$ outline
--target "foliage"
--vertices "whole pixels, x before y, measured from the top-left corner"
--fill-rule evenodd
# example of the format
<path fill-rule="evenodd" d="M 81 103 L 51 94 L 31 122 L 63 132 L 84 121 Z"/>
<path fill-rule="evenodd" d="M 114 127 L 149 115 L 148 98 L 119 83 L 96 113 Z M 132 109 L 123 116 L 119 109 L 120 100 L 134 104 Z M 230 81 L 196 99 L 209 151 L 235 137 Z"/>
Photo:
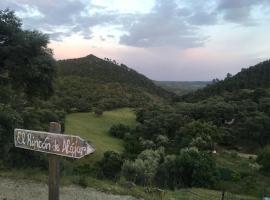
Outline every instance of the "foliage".
<path fill-rule="evenodd" d="M 244 118 L 241 129 L 241 132 L 243 136 L 243 138 L 247 138 L 258 144 L 259 144 L 262 146 L 269 144 L 270 140 L 270 134 L 269 136 L 270 128 L 270 117 L 266 114 L 262 112 L 252 112 Z"/>
<path fill-rule="evenodd" d="M 5 10 L 0 10 L 0 144 L 1 159 L 8 167 L 36 167 L 47 168 L 46 157 L 43 155 L 27 151 L 15 149 L 13 145 L 13 136 L 14 128 L 24 128 L 29 129 L 33 128 L 37 130 L 47 130 L 50 121 L 58 121 L 63 123 L 65 113 L 56 109 L 50 104 L 45 102 L 43 99 L 47 99 L 53 94 L 53 80 L 55 76 L 55 62 L 52 56 L 52 51 L 47 47 L 48 41 L 48 36 L 36 31 L 23 30 L 21 20 L 15 16 L 14 12 L 7 9 Z"/>
<path fill-rule="evenodd" d="M 115 124 L 110 128 L 109 132 L 112 136 L 123 139 L 126 133 L 128 133 L 130 130 L 129 126 L 127 126 L 123 124 Z"/>
<path fill-rule="evenodd" d="M 261 165 L 263 170 L 266 171 L 270 172 L 270 147 L 269 145 L 267 146 L 262 150 L 259 153 L 257 158 L 257 162 Z"/>
<path fill-rule="evenodd" d="M 213 150 L 214 144 L 218 135 L 218 130 L 216 126 L 210 124 L 205 122 L 194 121 L 187 124 L 180 129 L 178 134 L 176 137 L 177 142 L 180 146 L 181 148 L 186 147 L 196 147 L 200 150 Z"/>
<path fill-rule="evenodd" d="M 22 25 L 21 20 L 16 17 L 13 11 L 7 10 L 0 10 L 0 75 L 2 82 L 9 83 L 16 89 L 23 89 L 26 94 L 30 97 L 39 96 L 46 98 L 51 95 L 53 90 L 52 86 L 52 82 L 55 72 L 54 61 L 51 50 L 47 48 L 48 40 L 47 36 L 37 31 L 22 30 Z"/>
<path fill-rule="evenodd" d="M 94 112 L 96 116 L 101 116 L 103 114 L 103 110 L 100 108 L 98 107 L 94 109 Z"/>
<path fill-rule="evenodd" d="M 99 163 L 100 168 L 101 172 L 101 176 L 105 178 L 112 179 L 114 180 L 119 176 L 123 162 L 123 159 L 121 155 L 115 152 L 111 151 L 108 151 L 104 153 L 104 157 L 103 158 Z"/>
<path fill-rule="evenodd" d="M 224 93 L 225 92 L 233 92 L 238 91 L 241 89 L 254 89 L 258 90 L 254 93 L 254 98 L 260 98 L 260 95 L 265 95 L 261 92 L 264 90 L 257 88 L 268 88 L 270 83 L 269 75 L 270 73 L 270 60 L 266 60 L 266 61 L 260 63 L 254 66 L 242 70 L 234 76 L 228 77 L 223 80 L 219 81 L 216 81 L 204 88 L 197 91 L 193 94 L 189 94 L 184 97 L 184 99 L 190 101 L 194 101 L 204 99 L 214 95 L 220 95 Z M 259 93 L 259 96 L 255 95 Z"/>
<path fill-rule="evenodd" d="M 103 60 L 93 55 L 90 55 L 85 57 L 76 59 L 62 60 L 58 61 L 57 64 L 58 73 L 59 77 L 55 83 L 55 89 L 56 91 L 54 97 L 51 99 L 52 103 L 68 112 L 75 112 L 77 111 L 82 112 L 91 111 L 93 108 L 98 107 L 107 110 L 124 107 L 138 107 L 156 102 L 159 103 L 172 98 L 173 94 L 157 86 L 149 79 L 124 65 L 120 65 L 107 59 Z"/>
<path fill-rule="evenodd" d="M 216 171 L 217 173 L 215 162 L 212 157 L 207 154 L 199 152 L 195 150 L 182 150 L 179 155 L 169 155 L 165 157 L 165 161 L 160 165 L 157 172 L 156 177 L 157 184 L 163 187 L 168 187 L 172 189 L 176 188 L 187 187 L 210 187 L 214 185 L 217 180 L 217 176 Z"/>
<path fill-rule="evenodd" d="M 0 104 L 0 149 L 0 153 L 1 159 L 6 159 L 6 157 L 8 154 L 8 153 L 13 146 L 12 142 L 13 138 L 13 134 L 9 134 L 13 132 L 14 128 L 22 126 L 23 120 L 21 117 L 15 110 L 8 106 L 7 107 L 3 105 Z"/>
<path fill-rule="evenodd" d="M 159 163 L 164 155 L 163 156 L 164 153 L 162 149 L 154 151 L 155 150 L 146 150 L 139 154 L 137 159 L 134 161 L 130 161 L 128 160 L 124 162 L 122 169 L 122 173 L 126 180 L 135 182 L 135 183 L 143 185 L 149 185 L 153 184 L 153 182 Z"/>
<path fill-rule="evenodd" d="M 173 92 L 178 95 L 181 96 L 197 90 L 204 87 L 211 82 L 205 81 L 154 81 L 155 84 L 162 87 L 167 90 Z"/>

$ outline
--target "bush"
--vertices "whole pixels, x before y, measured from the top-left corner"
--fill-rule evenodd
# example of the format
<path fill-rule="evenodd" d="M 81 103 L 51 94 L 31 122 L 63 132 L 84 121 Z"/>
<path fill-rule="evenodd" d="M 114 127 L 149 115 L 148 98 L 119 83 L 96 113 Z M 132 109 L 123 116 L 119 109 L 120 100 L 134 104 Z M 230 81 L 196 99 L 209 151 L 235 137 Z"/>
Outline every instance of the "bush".
<path fill-rule="evenodd" d="M 78 181 L 78 185 L 79 185 L 84 188 L 86 188 L 88 185 L 86 178 L 84 176 L 80 176 Z"/>
<path fill-rule="evenodd" d="M 176 188 L 187 187 L 212 187 L 216 183 L 217 179 L 217 173 L 215 162 L 213 158 L 209 155 L 205 153 L 200 152 L 193 150 L 185 150 L 180 153 L 180 155 L 173 155 L 175 156 L 170 155 L 166 157 L 164 162 L 159 166 L 156 176 L 156 181 L 159 186 L 164 187 L 168 187 L 172 189 Z"/>
<path fill-rule="evenodd" d="M 104 153 L 104 157 L 103 158 L 99 163 L 100 168 L 101 172 L 100 175 L 104 178 L 112 179 L 116 179 L 119 175 L 120 174 L 123 162 L 123 159 L 121 155 L 115 152 L 111 151 L 108 151 Z"/>
<path fill-rule="evenodd" d="M 130 131 L 130 128 L 127 126 L 123 124 L 115 124 L 117 125 L 113 125 L 110 129 L 109 132 L 112 136 L 123 139 L 126 136 L 124 135 Z"/>
<path fill-rule="evenodd" d="M 269 172 L 270 172 L 270 145 L 266 146 L 263 150 L 260 151 L 256 160 L 258 163 L 259 164 L 261 165 L 263 170 Z"/>
<path fill-rule="evenodd" d="M 0 159 L 6 160 L 7 159 L 7 155 L 9 155 L 9 151 L 13 148 L 13 134 L 14 128 L 18 128 L 22 126 L 23 122 L 23 121 L 20 115 L 14 110 L 11 107 L 7 106 L 2 106 L 0 103 Z"/>
<path fill-rule="evenodd" d="M 153 182 L 156 173 L 158 168 L 159 163 L 162 158 L 164 153 L 164 149 L 162 149 L 154 151 L 152 150 L 146 150 L 142 152 L 134 162 L 132 161 L 128 161 L 124 162 L 122 169 L 123 176 L 129 181 L 135 182 L 135 183 L 143 185 L 151 185 Z"/>
<path fill-rule="evenodd" d="M 187 147 L 196 147 L 201 150 L 212 150 L 213 148 L 214 142 L 217 140 L 218 130 L 216 126 L 209 123 L 197 121 L 194 121 L 187 124 L 179 130 L 179 132 L 177 136 L 176 135 L 176 139 L 180 147 L 180 148 Z"/>
<path fill-rule="evenodd" d="M 94 111 L 95 115 L 97 116 L 101 116 L 103 113 L 103 109 L 99 108 L 95 108 Z"/>
<path fill-rule="evenodd" d="M 222 181 L 239 181 L 242 175 L 243 174 L 239 174 L 239 173 L 227 168 L 220 168 L 218 169 L 219 173 L 219 176 Z"/>

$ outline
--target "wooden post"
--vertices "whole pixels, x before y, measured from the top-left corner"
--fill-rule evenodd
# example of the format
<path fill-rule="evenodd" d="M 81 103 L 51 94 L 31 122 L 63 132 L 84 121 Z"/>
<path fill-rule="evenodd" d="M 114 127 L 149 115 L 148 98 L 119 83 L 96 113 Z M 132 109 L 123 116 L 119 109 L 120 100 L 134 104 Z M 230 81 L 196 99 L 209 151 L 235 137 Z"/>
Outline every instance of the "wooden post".
<path fill-rule="evenodd" d="M 221 200 L 225 200 L 225 191 L 223 189 L 222 194 Z"/>
<path fill-rule="evenodd" d="M 48 180 L 49 192 L 49 200 L 59 200 L 59 194 L 60 176 L 60 168 L 59 157 L 56 155 L 50 154 L 48 155 L 49 167 L 49 176 Z M 61 133 L 61 127 L 60 123 L 54 122 L 50 122 L 49 132 L 56 133 Z"/>

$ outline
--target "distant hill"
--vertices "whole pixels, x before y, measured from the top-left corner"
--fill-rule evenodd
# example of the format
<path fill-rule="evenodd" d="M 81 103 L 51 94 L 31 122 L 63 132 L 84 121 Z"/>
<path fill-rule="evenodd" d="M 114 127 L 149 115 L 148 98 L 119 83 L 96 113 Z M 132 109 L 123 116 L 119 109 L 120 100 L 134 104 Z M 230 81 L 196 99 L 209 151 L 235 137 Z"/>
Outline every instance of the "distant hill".
<path fill-rule="evenodd" d="M 204 87 L 208 84 L 210 84 L 210 82 L 208 81 L 154 81 L 155 84 L 169 91 L 181 96 L 182 95 L 187 94 L 187 93 L 195 91 Z"/>
<path fill-rule="evenodd" d="M 188 94 L 183 98 L 186 99 L 204 99 L 214 95 L 220 95 L 224 93 L 225 92 L 233 92 L 244 89 L 248 89 L 253 90 L 259 88 L 270 88 L 270 59 L 250 67 L 246 69 L 242 69 L 240 72 L 233 76 L 229 75 L 228 73 L 227 77 L 223 80 L 214 79 L 214 81 L 206 87 L 198 90 L 192 94 Z"/>
<path fill-rule="evenodd" d="M 141 74 L 123 64 L 119 64 L 109 59 L 103 60 L 93 55 L 89 55 L 85 57 L 75 59 L 59 60 L 57 63 L 58 77 L 55 84 L 56 94 L 52 99 L 53 103 L 63 108 L 68 111 L 89 111 L 97 107 L 102 107 L 102 109 L 108 109 L 124 107 L 135 107 L 150 103 L 159 103 L 166 99 L 166 101 L 172 98 L 174 94 L 169 92 L 153 83 L 154 82 Z"/>

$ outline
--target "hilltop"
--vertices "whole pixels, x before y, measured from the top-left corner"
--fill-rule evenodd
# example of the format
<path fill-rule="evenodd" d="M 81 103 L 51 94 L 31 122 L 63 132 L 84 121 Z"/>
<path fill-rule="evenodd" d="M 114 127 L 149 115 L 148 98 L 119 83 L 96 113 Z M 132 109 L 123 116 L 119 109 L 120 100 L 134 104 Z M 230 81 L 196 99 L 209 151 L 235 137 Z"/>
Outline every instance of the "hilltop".
<path fill-rule="evenodd" d="M 233 76 L 232 75 L 228 73 L 226 78 L 223 80 L 214 79 L 212 83 L 213 84 L 208 84 L 208 86 L 204 88 L 200 89 L 193 93 L 185 96 L 184 99 L 195 100 L 199 100 L 207 98 L 211 96 L 220 95 L 221 95 L 227 92 L 228 93 L 236 92 L 242 90 L 246 90 L 252 91 L 259 88 L 265 89 L 270 88 L 270 59 L 265 61 L 257 64 L 248 68 L 243 68 L 240 72 Z"/>
<path fill-rule="evenodd" d="M 110 109 L 124 107 L 136 107 L 151 103 L 158 103 L 169 100 L 175 95 L 160 87 L 155 85 L 152 80 L 130 68 L 123 64 L 120 64 L 107 58 L 101 59 L 93 55 L 89 55 L 81 58 L 62 60 L 57 61 L 57 65 L 58 77 L 55 83 L 55 95 L 52 99 L 53 103 L 58 106 L 63 108 L 67 111 L 90 111 L 94 108 L 98 107 L 102 109 Z"/>
<path fill-rule="evenodd" d="M 270 140 L 269 130 L 270 112 L 270 60 L 268 60 L 242 70 L 234 76 L 228 74 L 224 80 L 219 80 L 215 79 L 212 84 L 209 85 L 192 93 L 182 96 L 178 105 L 178 111 L 191 117 L 193 117 L 197 120 L 201 120 L 208 121 L 220 127 L 221 140 L 220 144 L 228 146 L 232 146 L 237 149 L 246 149 L 247 151 L 256 152 L 256 150 L 268 144 Z"/>

